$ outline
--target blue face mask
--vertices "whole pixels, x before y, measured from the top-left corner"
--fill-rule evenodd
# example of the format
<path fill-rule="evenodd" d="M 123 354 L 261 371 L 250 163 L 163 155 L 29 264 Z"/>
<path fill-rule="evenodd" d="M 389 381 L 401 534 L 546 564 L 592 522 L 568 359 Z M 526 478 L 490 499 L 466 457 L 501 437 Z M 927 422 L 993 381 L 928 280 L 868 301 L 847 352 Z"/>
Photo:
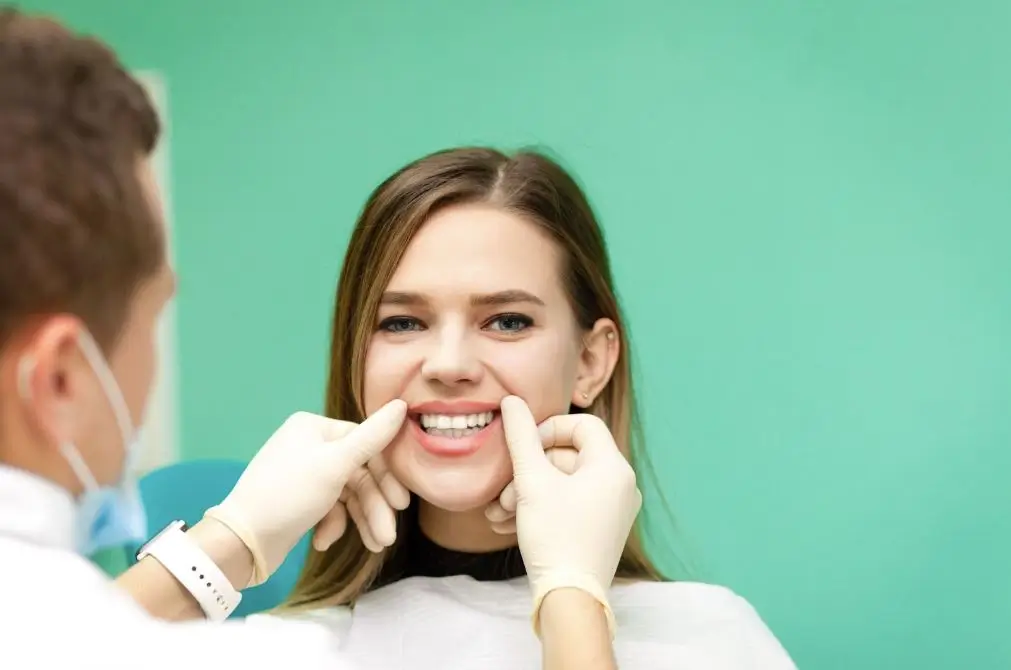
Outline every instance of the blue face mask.
<path fill-rule="evenodd" d="M 130 442 L 127 447 L 128 451 L 123 473 L 119 482 L 112 486 L 98 486 L 73 443 L 61 444 L 61 450 L 69 463 L 79 463 L 74 469 L 86 489 L 78 501 L 76 524 L 76 546 L 80 554 L 90 556 L 103 549 L 119 547 L 137 547 L 148 539 L 147 518 L 136 479 L 131 469 L 132 455 L 136 453 L 136 442 Z"/>
<path fill-rule="evenodd" d="M 79 553 L 87 556 L 105 548 L 138 546 L 148 539 L 147 518 L 139 490 L 134 466 L 139 446 L 125 400 L 105 358 L 91 336 L 85 332 L 78 341 L 79 347 L 95 373 L 111 407 L 121 433 L 124 452 L 123 470 L 119 481 L 113 486 L 100 486 L 75 445 L 71 441 L 60 442 L 59 449 L 85 489 L 77 504 L 76 531 L 76 545 Z M 27 380 L 26 372 L 30 371 L 31 361 L 25 358 L 22 367 L 22 380 Z"/>

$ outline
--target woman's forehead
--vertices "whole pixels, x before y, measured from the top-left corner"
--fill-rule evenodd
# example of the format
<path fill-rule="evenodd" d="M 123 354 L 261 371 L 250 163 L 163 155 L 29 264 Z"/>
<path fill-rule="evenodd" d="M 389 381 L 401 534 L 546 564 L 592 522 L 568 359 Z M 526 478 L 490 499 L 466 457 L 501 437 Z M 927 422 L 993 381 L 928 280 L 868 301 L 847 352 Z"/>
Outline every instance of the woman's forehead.
<path fill-rule="evenodd" d="M 513 213 L 481 205 L 462 205 L 441 210 L 422 226 L 408 247 L 388 287 L 387 292 L 420 293 L 442 293 L 449 289 L 476 294 L 493 294 L 505 291 L 524 291 L 546 300 L 554 290 L 560 290 L 559 273 L 559 249 L 543 230 Z"/>

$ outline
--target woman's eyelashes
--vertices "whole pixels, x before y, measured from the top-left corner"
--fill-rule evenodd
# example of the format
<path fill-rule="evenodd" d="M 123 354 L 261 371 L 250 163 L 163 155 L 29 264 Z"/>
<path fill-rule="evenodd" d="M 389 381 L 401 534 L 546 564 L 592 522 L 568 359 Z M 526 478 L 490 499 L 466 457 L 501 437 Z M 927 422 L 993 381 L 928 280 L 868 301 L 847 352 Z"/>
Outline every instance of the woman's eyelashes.
<path fill-rule="evenodd" d="M 378 329 L 392 333 L 400 333 L 416 331 L 422 328 L 421 321 L 413 317 L 401 316 L 394 316 L 383 319 L 380 323 Z"/>
<path fill-rule="evenodd" d="M 534 320 L 527 315 L 516 313 L 506 313 L 497 315 L 487 320 L 481 325 L 482 329 L 504 334 L 519 334 L 534 325 Z M 398 315 L 385 318 L 381 320 L 378 326 L 378 330 L 390 333 L 397 334 L 421 331 L 427 328 L 423 321 L 415 317 Z"/>
<path fill-rule="evenodd" d="M 485 327 L 491 330 L 507 333 L 520 333 L 533 325 L 533 319 L 525 315 L 516 313 L 509 313 L 495 316 L 491 320 L 487 321 Z"/>

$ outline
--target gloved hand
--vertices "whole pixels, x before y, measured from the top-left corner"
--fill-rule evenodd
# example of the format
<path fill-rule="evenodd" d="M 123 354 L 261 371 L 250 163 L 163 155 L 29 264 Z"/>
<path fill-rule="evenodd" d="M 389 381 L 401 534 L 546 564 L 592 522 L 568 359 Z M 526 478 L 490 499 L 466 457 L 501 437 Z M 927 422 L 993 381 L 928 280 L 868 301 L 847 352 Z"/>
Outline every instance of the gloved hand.
<path fill-rule="evenodd" d="M 367 465 L 357 468 L 348 481 L 340 497 L 340 502 L 317 527 L 313 539 L 313 546 L 322 552 L 347 531 L 348 514 L 356 526 L 365 547 L 373 553 L 378 553 L 384 548 L 392 546 L 396 538 L 396 510 L 406 510 L 410 502 L 410 492 L 389 470 L 381 452 L 369 460 Z"/>
<path fill-rule="evenodd" d="M 501 402 L 502 418 L 507 443 L 513 463 L 517 505 L 516 517 L 519 545 L 533 593 L 533 619 L 535 631 L 539 632 L 539 610 L 544 597 L 554 589 L 569 587 L 578 588 L 593 596 L 602 604 L 613 637 L 614 620 L 607 596 L 624 547 L 642 503 L 633 469 L 618 449 L 606 425 L 597 417 L 587 414 L 563 415 L 550 418 L 538 427 L 526 403 L 511 395 Z M 544 450 L 556 446 L 571 446 L 577 448 L 576 471 L 565 475 L 552 465 Z"/>
<path fill-rule="evenodd" d="M 303 535 L 319 523 L 319 534 L 327 545 L 339 536 L 333 534 L 347 514 L 339 507 L 339 499 L 349 480 L 390 443 L 400 430 L 406 415 L 406 402 L 394 399 L 359 425 L 301 412 L 290 417 L 271 437 L 254 457 L 225 500 L 205 513 L 230 528 L 248 547 L 254 559 L 254 571 L 248 586 L 254 586 L 264 582 L 277 568 Z"/>
<path fill-rule="evenodd" d="M 381 453 L 370 460 L 367 467 L 358 468 L 350 478 L 340 498 L 341 502 L 316 529 L 313 543 L 318 550 L 323 551 L 343 535 L 347 528 L 348 514 L 356 526 L 366 548 L 375 553 L 394 544 L 396 537 L 396 510 L 405 510 L 410 504 L 410 493 L 389 470 Z M 484 512 L 494 532 L 505 535 L 516 535 L 516 493 L 514 481 L 510 481 L 496 500 L 489 504 Z M 554 447 L 545 450 L 549 461 L 563 473 L 570 474 L 575 470 L 578 451 L 570 447 Z"/>
<path fill-rule="evenodd" d="M 485 510 L 485 516 L 490 522 L 493 532 L 503 535 L 511 535 L 517 533 L 516 515 L 517 498 L 515 480 L 511 480 L 503 490 L 497 499 L 488 505 Z M 569 447 L 552 447 L 545 449 L 545 454 L 552 465 L 565 474 L 572 474 L 576 468 L 578 453 L 576 449 Z"/>

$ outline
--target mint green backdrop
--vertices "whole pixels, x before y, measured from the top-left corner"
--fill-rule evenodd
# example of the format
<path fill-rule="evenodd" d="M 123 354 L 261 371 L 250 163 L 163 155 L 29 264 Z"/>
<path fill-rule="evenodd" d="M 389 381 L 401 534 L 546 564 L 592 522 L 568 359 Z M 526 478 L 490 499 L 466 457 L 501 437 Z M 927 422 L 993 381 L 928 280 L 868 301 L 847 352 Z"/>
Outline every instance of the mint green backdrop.
<path fill-rule="evenodd" d="M 159 69 L 168 80 L 173 123 L 172 178 L 180 284 L 179 306 L 182 455 L 248 457 L 291 410 L 321 408 L 331 293 L 354 216 L 371 188 L 398 166 L 428 151 L 462 143 L 542 144 L 560 155 L 586 185 L 608 231 L 620 292 L 632 321 L 649 444 L 681 529 L 675 536 L 653 523 L 701 578 L 729 584 L 752 601 L 804 669 L 1011 668 L 1011 532 L 1008 481 L 1011 435 L 1011 4 L 1004 1 L 666 2 L 323 2 L 121 2 L 110 0 L 41 0 L 23 4 L 55 11 L 111 40 L 133 67 Z"/>

